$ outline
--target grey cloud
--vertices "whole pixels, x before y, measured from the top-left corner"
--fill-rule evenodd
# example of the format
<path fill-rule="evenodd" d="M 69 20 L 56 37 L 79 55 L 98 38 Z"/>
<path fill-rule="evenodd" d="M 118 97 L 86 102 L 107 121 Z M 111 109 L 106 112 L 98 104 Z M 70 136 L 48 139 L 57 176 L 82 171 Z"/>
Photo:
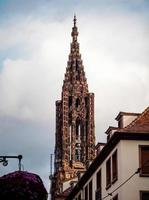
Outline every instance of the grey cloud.
<path fill-rule="evenodd" d="M 53 136 L 54 129 L 53 124 L 50 128 L 50 125 L 38 123 L 33 123 L 28 121 L 24 121 L 16 120 L 12 118 L 5 117 L 0 119 L 0 128 L 1 126 L 0 135 L 1 138 L 0 143 L 0 149 L 1 155 L 17 155 L 22 154 L 23 156 L 22 162 L 24 171 L 29 171 L 40 174 L 40 175 L 44 180 L 48 180 L 48 178 L 50 170 L 50 163 L 49 161 L 50 157 L 50 153 L 53 153 L 54 143 L 50 143 L 50 141 L 54 141 L 54 134 Z M 18 162 L 17 160 L 9 159 L 9 163 L 7 167 L 5 167 L 1 166 L 1 168 L 0 175 L 5 174 L 11 171 L 18 170 Z"/>

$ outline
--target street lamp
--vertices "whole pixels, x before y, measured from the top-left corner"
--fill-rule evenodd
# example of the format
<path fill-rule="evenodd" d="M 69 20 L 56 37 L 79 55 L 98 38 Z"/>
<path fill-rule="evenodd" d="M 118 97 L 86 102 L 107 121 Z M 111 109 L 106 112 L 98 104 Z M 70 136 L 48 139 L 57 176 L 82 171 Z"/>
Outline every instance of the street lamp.
<path fill-rule="evenodd" d="M 8 159 L 14 158 L 19 160 L 19 165 L 18 163 L 19 171 L 21 171 L 21 161 L 23 157 L 22 155 L 17 155 L 19 156 L 0 156 L 0 164 L 2 161 L 3 166 L 7 166 L 8 164 Z"/>

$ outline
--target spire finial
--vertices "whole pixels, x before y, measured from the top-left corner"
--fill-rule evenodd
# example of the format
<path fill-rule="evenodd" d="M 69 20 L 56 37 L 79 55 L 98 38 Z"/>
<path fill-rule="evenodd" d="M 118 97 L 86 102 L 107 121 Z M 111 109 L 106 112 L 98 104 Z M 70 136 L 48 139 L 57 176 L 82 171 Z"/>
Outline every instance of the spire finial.
<path fill-rule="evenodd" d="M 74 24 L 74 28 L 76 25 L 76 20 L 77 22 L 76 15 L 75 13 L 74 15 L 74 20 L 73 18 Z"/>
<path fill-rule="evenodd" d="M 71 33 L 73 40 L 73 41 L 77 41 L 77 39 L 78 33 L 76 24 L 77 18 L 76 20 L 76 15 L 74 13 L 74 20 L 73 18 L 74 26 L 72 28 L 72 32 Z"/>

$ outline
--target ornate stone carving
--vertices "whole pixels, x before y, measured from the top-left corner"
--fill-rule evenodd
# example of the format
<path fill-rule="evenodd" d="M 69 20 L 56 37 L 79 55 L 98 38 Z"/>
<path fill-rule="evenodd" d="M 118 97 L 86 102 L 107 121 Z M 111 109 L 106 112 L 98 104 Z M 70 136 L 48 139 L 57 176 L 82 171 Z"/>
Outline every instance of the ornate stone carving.
<path fill-rule="evenodd" d="M 69 58 L 66 70 L 65 77 L 62 88 L 61 100 L 56 101 L 56 133 L 55 156 L 55 171 L 54 178 L 55 184 L 52 183 L 51 189 L 52 199 L 53 200 L 57 199 L 56 195 L 62 192 L 61 187 L 64 182 L 77 176 L 77 171 L 85 171 L 86 167 L 87 161 L 92 161 L 95 156 L 95 143 L 94 120 L 94 93 L 89 93 L 88 88 L 87 81 L 84 70 L 83 62 L 81 59 L 81 55 L 79 52 L 79 44 L 77 40 L 78 30 L 76 24 L 76 17 L 74 17 L 74 25 L 72 29 L 72 40 Z"/>

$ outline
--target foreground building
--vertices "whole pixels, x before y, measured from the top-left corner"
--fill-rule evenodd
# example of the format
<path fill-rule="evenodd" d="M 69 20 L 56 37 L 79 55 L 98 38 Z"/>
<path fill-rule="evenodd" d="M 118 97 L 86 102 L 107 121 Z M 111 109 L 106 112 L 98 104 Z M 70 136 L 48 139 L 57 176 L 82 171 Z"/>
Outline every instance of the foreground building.
<path fill-rule="evenodd" d="M 74 17 L 74 24 L 71 35 L 72 36 L 72 40 L 68 63 L 66 70 L 65 77 L 63 84 L 61 96 L 61 100 L 56 101 L 56 123 L 55 156 L 55 170 L 54 174 L 51 178 L 51 199 L 54 200 L 65 199 L 69 192 L 71 188 L 75 183 L 77 181 L 77 177 L 86 171 L 86 169 L 95 157 L 95 143 L 94 120 L 94 93 L 89 93 L 88 88 L 87 80 L 85 76 L 84 68 L 83 64 L 79 50 L 79 44 L 77 40 L 78 34 L 78 30 L 76 24 L 76 17 Z"/>
<path fill-rule="evenodd" d="M 88 169 L 80 179 L 74 187 L 66 199 L 67 200 L 129 200 L 149 200 L 149 107 L 142 113 L 130 113 L 120 112 L 116 118 L 118 122 L 118 127 L 109 127 L 106 132 L 107 136 L 107 142 L 104 147 L 103 143 L 98 143 L 97 156 Z"/>

